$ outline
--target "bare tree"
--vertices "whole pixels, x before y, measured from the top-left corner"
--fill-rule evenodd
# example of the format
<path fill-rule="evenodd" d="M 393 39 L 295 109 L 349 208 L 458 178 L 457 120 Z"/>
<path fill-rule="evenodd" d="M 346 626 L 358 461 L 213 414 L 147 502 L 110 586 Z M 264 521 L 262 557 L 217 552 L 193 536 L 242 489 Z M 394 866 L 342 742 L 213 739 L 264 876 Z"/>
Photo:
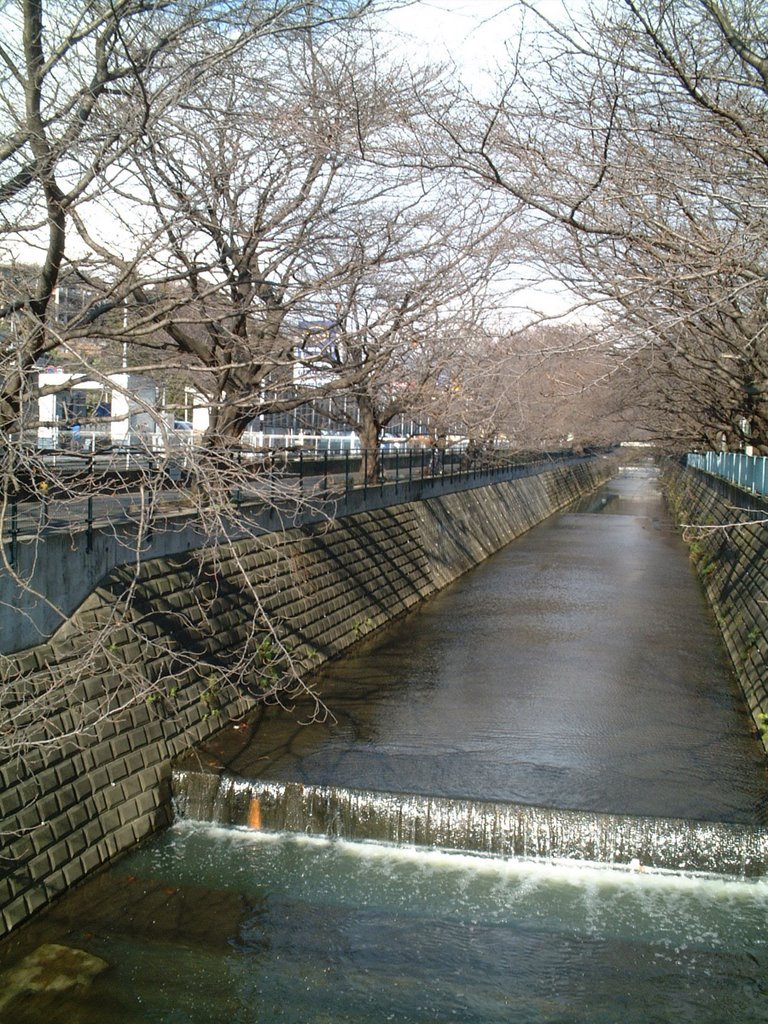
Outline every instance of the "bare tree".
<path fill-rule="evenodd" d="M 305 336 L 334 316 L 335 296 L 375 258 L 357 245 L 358 225 L 368 216 L 384 222 L 379 210 L 398 205 L 391 196 L 408 188 L 408 172 L 390 160 L 379 159 L 383 139 L 400 117 L 404 96 L 396 72 L 379 70 L 376 55 L 364 38 L 336 32 L 318 40 L 311 31 L 239 51 L 237 60 L 191 92 L 183 106 L 159 120 L 125 172 L 133 177 L 132 218 L 139 212 L 145 228 L 137 256 L 129 262 L 102 245 L 100 254 L 116 268 L 132 306 L 129 342 L 133 359 L 145 364 L 183 365 L 188 381 L 199 391 L 211 413 L 206 443 L 214 448 L 234 443 L 255 416 L 291 409 L 354 381 L 354 373 L 324 379 L 311 373 L 313 358 L 303 345 Z"/>
<path fill-rule="evenodd" d="M 140 153 L 179 141 L 172 122 L 199 127 L 224 114 L 215 106 L 202 113 L 199 100 L 210 80 L 239 55 L 252 54 L 255 44 L 266 50 L 275 38 L 325 31 L 358 15 L 371 1 L 305 4 L 304 0 L 279 0 L 275 3 L 189 4 L 168 0 L 122 0 L 118 4 L 81 6 L 40 0 L 6 0 L 3 6 L 4 38 L 0 40 L 4 96 L 0 192 L 3 215 L 2 255 L 4 268 L 0 321 L 5 327 L 4 375 L 0 395 L 0 428 L 18 429 L 22 393 L 29 387 L 26 372 L 70 337 L 76 342 L 122 303 L 127 293 L 125 275 L 138 275 L 136 264 L 122 260 L 122 279 L 105 263 L 99 236 L 125 249 L 137 227 L 134 221 L 121 233 L 118 207 L 123 206 L 147 163 L 136 165 Z M 90 286 L 95 299 L 66 333 L 52 315 L 55 296 L 63 274 L 74 275 Z M 227 161 L 237 160 L 237 154 L 226 154 Z"/>
<path fill-rule="evenodd" d="M 441 407 L 454 432 L 466 437 L 468 454 L 485 454 L 499 445 L 519 451 L 536 451 L 616 443 L 628 435 L 622 418 L 627 399 L 620 385 L 624 358 L 611 341 L 590 327 L 572 325 L 534 324 L 526 328 L 503 329 L 498 325 L 477 325 L 465 334 L 450 366 L 450 385 Z"/>
<path fill-rule="evenodd" d="M 191 357 L 199 360 L 190 379 L 213 390 L 215 413 L 236 419 L 246 407 L 243 389 L 263 378 L 245 375 L 255 356 L 237 346 L 252 331 L 271 355 L 270 374 L 283 365 L 273 354 L 291 351 L 297 334 L 283 323 L 299 304 L 281 301 L 279 276 L 286 270 L 273 248 L 281 230 L 289 227 L 304 244 L 283 257 L 301 264 L 308 294 L 322 276 L 312 264 L 310 243 L 285 207 L 311 202 L 317 211 L 331 195 L 323 175 L 336 139 L 319 137 L 342 113 L 324 120 L 316 82 L 316 140 L 301 139 L 298 129 L 282 141 L 266 96 L 264 75 L 251 92 L 251 108 L 225 103 L 237 96 L 234 58 L 238 54 L 243 72 L 274 59 L 283 38 L 292 40 L 291 59 L 301 63 L 308 37 L 334 48 L 333 27 L 351 22 L 368 3 L 307 3 L 303 0 L 234 5 L 125 2 L 82 7 L 26 0 L 5 5 L 0 57 L 4 67 L 0 196 L 3 234 L 0 436 L 3 486 L 0 522 L 4 570 L 17 587 L 16 606 L 48 605 L 62 621 L 66 616 L 38 581 L 39 537 L 52 517 L 93 507 L 115 530 L 133 522 L 133 550 L 127 554 L 114 615 L 95 619 L 61 683 L 31 706 L 7 687 L 0 708 L 3 749 L 15 751 L 61 740 L 61 711 L 96 658 L 123 685 L 66 727 L 71 738 L 125 706 L 172 690 L 174 675 L 192 672 L 213 701 L 204 668 L 216 676 L 215 693 L 242 686 L 261 696 L 303 688 L 304 663 L 288 647 L 262 606 L 254 575 L 241 566 L 243 593 L 250 593 L 241 656 L 223 663 L 204 647 L 187 650 L 173 642 L 157 656 L 165 674 L 152 679 L 124 664 L 116 650 L 114 631 L 130 629 L 146 643 L 145 618 L 135 604 L 144 553 L 160 501 L 181 497 L 167 471 L 194 458 L 193 449 L 180 450 L 167 411 L 120 379 L 122 368 L 188 382 Z M 51 454 L 38 450 L 39 398 L 48 389 L 62 393 L 89 382 L 109 387 L 151 420 L 162 444 L 137 454 L 130 474 L 103 472 L 104 460 L 96 450 Z M 266 494 L 257 467 L 226 450 L 206 466 L 206 492 L 183 494 L 184 509 L 211 542 L 258 535 L 261 529 L 247 507 L 252 498 L 294 508 L 299 494 L 288 484 L 272 478 Z M 230 237 L 253 258 L 227 251 L 221 234 L 226 204 L 252 174 L 268 177 L 272 170 L 291 182 L 271 197 L 273 233 L 259 251 L 233 227 Z M 227 167 L 216 166 L 216 148 L 233 141 L 221 131 L 204 143 L 192 130 L 227 115 L 242 126 L 249 119 L 260 127 L 247 136 L 252 151 L 219 151 Z M 184 174 L 199 173 L 209 171 L 207 198 L 183 207 Z M 29 573 L 13 557 L 17 518 L 31 524 Z M 69 381 L 40 387 L 40 371 L 54 357 L 70 370 Z M 122 219 L 122 210 L 140 205 L 155 217 L 147 229 Z M 200 559 L 199 574 L 216 580 L 214 546 Z M 187 215 L 176 224 L 182 244 L 174 251 L 170 200 Z M 77 310 L 64 313 L 63 295 L 71 285 L 82 298 Z M 203 635 L 207 603 L 218 600 L 214 586 L 201 600 L 197 616 Z M 305 80 L 320 71 L 317 62 L 306 61 Z M 196 254 L 196 241 L 207 234 L 205 254 Z M 259 217 L 258 200 L 240 214 Z M 13 675 L 13 660 L 2 659 L 0 669 Z M 203 109 L 200 100 L 214 97 L 219 105 Z M 229 411 L 215 397 L 231 395 Z"/>
<path fill-rule="evenodd" d="M 363 448 L 369 453 L 366 469 L 371 480 L 379 474 L 379 445 L 383 430 L 398 417 L 407 415 L 436 427 L 444 408 L 443 396 L 450 387 L 449 372 L 480 314 L 499 256 L 496 238 L 497 220 L 483 209 L 446 202 L 448 183 L 441 184 L 430 194 L 383 207 L 357 230 L 356 247 L 360 255 L 356 269 L 337 289 L 332 339 L 322 356 L 330 376 L 351 382 L 331 403 L 332 416 L 358 433 Z"/>
<path fill-rule="evenodd" d="M 460 96 L 431 117 L 441 127 L 441 151 L 428 156 L 432 163 L 453 164 L 478 185 L 508 195 L 512 209 L 527 209 L 532 232 L 528 260 L 569 288 L 577 303 L 590 304 L 598 330 L 613 325 L 628 353 L 644 351 L 645 368 L 657 382 L 658 414 L 681 441 L 719 438 L 767 451 L 764 203 L 768 130 L 765 112 L 765 14 L 749 3 L 682 2 L 668 5 L 650 0 L 617 0 L 602 11 L 586 11 L 564 26 L 548 22 L 527 3 L 517 5 L 534 17 L 535 33 L 521 45 L 514 40 L 496 97 L 488 102 Z"/>

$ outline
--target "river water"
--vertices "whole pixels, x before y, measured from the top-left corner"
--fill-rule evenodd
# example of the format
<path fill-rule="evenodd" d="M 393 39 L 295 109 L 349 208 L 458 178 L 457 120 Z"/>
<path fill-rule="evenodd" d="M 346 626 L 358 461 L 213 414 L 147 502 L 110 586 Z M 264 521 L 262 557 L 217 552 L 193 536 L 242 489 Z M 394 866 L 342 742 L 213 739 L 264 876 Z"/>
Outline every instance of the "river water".
<path fill-rule="evenodd" d="M 324 670 L 317 681 L 335 720 L 305 726 L 301 709 L 292 718 L 274 710 L 259 724 L 256 743 L 240 729 L 224 733 L 209 749 L 237 775 L 319 784 L 495 800 L 607 812 L 753 822 L 762 814 L 767 790 L 763 756 L 729 671 L 716 627 L 678 534 L 673 530 L 653 471 L 635 471 L 618 477 L 576 511 L 554 516 L 410 614 Z"/>
<path fill-rule="evenodd" d="M 83 1022 L 366 1024 L 380 1021 L 539 1024 L 715 1024 L 768 1022 L 768 879 L 652 868 L 634 858 L 607 865 L 560 857 L 492 856 L 411 843 L 349 842 L 335 826 L 327 839 L 299 819 L 286 832 L 180 818 L 177 825 L 75 892 L 0 948 L 7 996 L 0 984 L 0 1021 Z M 553 517 L 423 606 L 323 671 L 318 681 L 334 720 L 310 725 L 272 710 L 209 745 L 208 755 L 226 765 L 228 779 L 243 776 L 308 792 L 313 786 L 354 801 L 361 821 L 376 801 L 398 808 L 436 797 L 444 807 L 518 805 L 550 820 L 586 812 L 637 817 L 640 827 L 657 818 L 694 819 L 758 834 L 766 809 L 766 768 L 681 541 L 671 528 L 653 471 L 626 471 L 581 508 Z M 66 944 L 96 955 L 107 965 L 86 988 L 10 996 L 23 957 L 43 942 Z M 193 806 L 194 779 L 178 776 L 180 810 Z"/>

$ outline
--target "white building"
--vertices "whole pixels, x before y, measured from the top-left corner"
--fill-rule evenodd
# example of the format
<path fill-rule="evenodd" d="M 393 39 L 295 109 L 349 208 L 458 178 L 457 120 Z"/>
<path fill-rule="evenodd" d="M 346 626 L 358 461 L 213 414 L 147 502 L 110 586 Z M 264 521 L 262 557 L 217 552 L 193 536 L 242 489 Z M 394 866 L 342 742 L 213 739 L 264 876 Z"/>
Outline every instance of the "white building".
<path fill-rule="evenodd" d="M 159 388 L 142 377 L 128 372 L 110 374 L 101 381 L 83 380 L 82 375 L 53 368 L 41 372 L 37 378 L 41 395 L 38 400 L 38 444 L 44 448 L 68 447 L 75 440 L 86 449 L 95 450 L 97 442 L 106 445 L 128 444 L 134 439 L 155 447 L 153 439 L 159 432 L 158 413 L 160 398 Z"/>

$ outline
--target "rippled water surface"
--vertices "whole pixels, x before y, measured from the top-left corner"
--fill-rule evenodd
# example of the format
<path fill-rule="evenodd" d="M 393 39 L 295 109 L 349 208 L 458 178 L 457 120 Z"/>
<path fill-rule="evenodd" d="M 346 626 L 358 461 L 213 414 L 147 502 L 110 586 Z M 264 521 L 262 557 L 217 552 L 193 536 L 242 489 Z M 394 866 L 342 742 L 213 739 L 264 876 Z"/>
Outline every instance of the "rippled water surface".
<path fill-rule="evenodd" d="M 768 974 L 768 883 L 628 872 L 565 864 L 534 864 L 190 825 L 182 825 L 140 851 L 91 886 L 87 903 L 69 897 L 45 924 L 47 940 L 85 946 L 111 964 L 87 993 L 28 998 L 3 1022 L 183 1024 L 364 1024 L 391 1021 L 407 1024 L 458 1021 L 468 1024 L 647 1024 L 658 1021 L 673 1024 L 755 1024 L 768 1020 L 766 981 Z M 26 934 L 28 945 L 43 936 Z"/>
<path fill-rule="evenodd" d="M 679 535 L 673 530 L 654 473 L 620 475 L 585 504 L 585 509 L 553 516 L 429 601 L 322 671 L 318 679 L 334 719 L 309 727 L 280 712 L 266 717 L 249 744 L 238 731 L 216 745 L 215 753 L 237 774 L 315 784 L 493 800 L 614 813 L 753 822 L 765 817 L 768 805 L 765 759 L 729 669 L 719 635 Z"/>

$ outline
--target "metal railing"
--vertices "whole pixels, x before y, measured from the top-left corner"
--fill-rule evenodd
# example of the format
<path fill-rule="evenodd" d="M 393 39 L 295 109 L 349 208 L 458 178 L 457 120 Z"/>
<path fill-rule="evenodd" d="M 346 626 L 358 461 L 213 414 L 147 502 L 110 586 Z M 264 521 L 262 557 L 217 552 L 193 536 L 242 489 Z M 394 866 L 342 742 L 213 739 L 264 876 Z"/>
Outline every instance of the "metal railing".
<path fill-rule="evenodd" d="M 768 496 L 768 456 L 754 456 L 731 452 L 708 452 L 704 453 L 688 453 L 685 464 L 691 468 L 695 468 L 728 481 L 742 489 L 761 496 Z"/>
<path fill-rule="evenodd" d="M 570 450 L 530 453 L 495 450 L 469 455 L 466 451 L 420 448 L 384 454 L 365 451 L 340 455 L 300 451 L 242 449 L 227 453 L 233 473 L 232 505 L 235 510 L 258 511 L 276 504 L 328 506 L 330 515 L 343 514 L 346 505 L 380 494 L 387 505 L 457 489 L 465 489 L 539 472 L 548 467 L 591 457 L 596 452 L 576 453 Z M 135 521 L 139 515 L 153 518 L 189 510 L 188 489 L 201 483 L 202 463 L 196 463 L 193 450 L 188 450 L 186 459 L 153 459 L 150 454 L 93 453 L 64 461 L 60 453 L 49 455 L 37 464 L 41 471 L 50 457 L 50 483 L 32 479 L 23 492 L 8 496 L 0 531 L 11 565 L 16 562 L 17 546 L 21 538 L 61 532 L 86 531 L 86 551 L 90 553 L 96 525 Z"/>

